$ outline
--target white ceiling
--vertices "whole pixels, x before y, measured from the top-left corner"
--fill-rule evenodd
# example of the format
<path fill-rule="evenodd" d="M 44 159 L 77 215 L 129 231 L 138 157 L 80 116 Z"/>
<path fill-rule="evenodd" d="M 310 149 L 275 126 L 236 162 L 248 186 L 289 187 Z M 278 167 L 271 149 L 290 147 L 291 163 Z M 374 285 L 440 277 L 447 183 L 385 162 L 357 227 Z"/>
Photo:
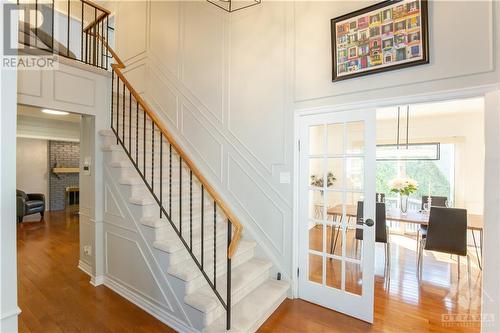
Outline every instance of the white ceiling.
<path fill-rule="evenodd" d="M 24 105 L 18 104 L 18 108 L 17 111 L 18 115 L 26 116 L 30 117 L 39 118 L 50 120 L 65 121 L 65 122 L 78 123 L 80 122 L 80 115 L 76 114 L 60 115 L 56 115 L 48 114 L 41 112 L 41 108 Z"/>
<path fill-rule="evenodd" d="M 448 115 L 455 115 L 467 113 L 483 112 L 484 108 L 484 98 L 469 98 L 471 99 L 454 100 L 430 103 L 414 104 L 410 105 L 410 117 L 424 117 Z M 393 119 L 397 118 L 398 106 L 392 106 L 394 107 L 389 107 L 377 109 L 377 119 Z M 406 106 L 401 106 L 402 117 L 406 115 Z"/>

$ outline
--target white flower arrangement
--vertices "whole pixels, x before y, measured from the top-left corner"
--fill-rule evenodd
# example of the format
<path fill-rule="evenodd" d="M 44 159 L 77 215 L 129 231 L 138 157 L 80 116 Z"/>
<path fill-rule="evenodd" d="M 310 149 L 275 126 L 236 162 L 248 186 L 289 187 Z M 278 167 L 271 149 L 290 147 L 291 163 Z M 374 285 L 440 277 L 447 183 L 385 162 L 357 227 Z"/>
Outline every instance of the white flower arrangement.
<path fill-rule="evenodd" d="M 392 180 L 388 182 L 388 184 L 391 190 L 391 192 L 397 193 L 408 196 L 412 193 L 418 190 L 418 183 L 414 180 L 410 178 L 396 178 Z"/>

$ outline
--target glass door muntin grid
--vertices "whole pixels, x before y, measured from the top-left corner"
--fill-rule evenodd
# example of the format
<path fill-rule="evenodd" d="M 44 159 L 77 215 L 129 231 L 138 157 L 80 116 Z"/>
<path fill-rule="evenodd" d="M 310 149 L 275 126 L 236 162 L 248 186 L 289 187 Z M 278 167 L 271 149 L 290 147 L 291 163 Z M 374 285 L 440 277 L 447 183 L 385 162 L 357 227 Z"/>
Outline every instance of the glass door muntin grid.
<path fill-rule="evenodd" d="M 320 154 L 316 153 L 312 153 L 307 155 L 309 162 L 309 176 L 311 180 L 311 161 L 320 161 L 322 174 L 322 187 L 309 183 L 308 190 L 313 196 L 309 195 L 309 200 L 311 200 L 315 193 L 320 193 L 321 201 L 321 214 L 317 214 L 318 208 L 315 203 L 315 213 L 313 219 L 309 215 L 310 223 L 317 225 L 321 225 L 322 233 L 322 252 L 309 248 L 309 261 L 311 255 L 316 255 L 322 257 L 321 281 L 323 286 L 331 288 L 327 283 L 327 261 L 334 260 L 340 261 L 341 267 L 341 284 L 340 288 L 342 291 L 349 292 L 346 288 L 346 264 L 352 264 L 362 266 L 363 250 L 362 244 L 359 259 L 348 257 L 346 248 L 348 231 L 360 229 L 364 231 L 364 225 L 360 225 L 356 224 L 356 217 L 347 214 L 347 194 L 358 194 L 361 201 L 364 194 L 364 172 L 360 172 L 361 178 L 357 187 L 347 185 L 348 175 L 348 161 L 356 159 L 361 162 L 361 169 L 364 169 L 365 161 L 365 155 L 362 147 L 359 152 L 349 152 L 347 145 L 348 141 L 347 132 L 349 124 L 363 124 L 363 121 L 347 121 L 330 124 L 315 125 L 309 127 L 309 132 L 314 127 L 322 127 L 322 138 L 323 146 Z M 330 141 L 329 134 L 329 128 L 342 126 L 342 151 L 332 153 L 329 146 Z M 339 256 L 335 252 L 329 253 L 327 249 L 327 237 L 328 227 L 332 231 L 334 227 L 337 233 L 335 243 L 339 232 L 341 233 L 341 252 Z M 340 182 L 340 187 L 332 188 L 333 184 L 329 185 L 328 178 L 330 172 L 329 161 L 340 161 L 341 163 L 341 169 L 342 176 Z M 328 212 L 330 202 L 326 202 L 331 194 L 341 195 L 340 204 L 342 208 L 341 213 L 333 215 Z M 334 242 L 332 232 L 331 247 Z M 354 218 L 354 225 L 350 222 Z M 331 215 L 332 220 L 328 219 Z M 314 149 L 309 150 L 316 152 Z"/>

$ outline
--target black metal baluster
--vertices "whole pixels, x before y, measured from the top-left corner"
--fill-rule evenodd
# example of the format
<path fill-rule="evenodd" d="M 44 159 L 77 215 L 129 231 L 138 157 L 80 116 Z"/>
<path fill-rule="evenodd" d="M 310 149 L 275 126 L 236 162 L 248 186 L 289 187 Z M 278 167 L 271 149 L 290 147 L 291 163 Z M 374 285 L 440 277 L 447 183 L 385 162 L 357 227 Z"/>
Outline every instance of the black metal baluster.
<path fill-rule="evenodd" d="M 217 205 L 214 199 L 214 217 L 213 234 L 214 240 L 213 238 L 214 254 L 214 273 L 213 271 L 214 280 L 213 285 L 214 283 L 214 289 L 216 289 L 216 209 Z"/>
<path fill-rule="evenodd" d="M 95 36 L 97 35 L 96 30 L 96 26 L 97 12 L 97 8 L 94 8 L 94 13 L 93 30 L 94 34 L 93 43 L 93 57 L 92 64 L 95 65 L 96 63 L 96 38 Z"/>
<path fill-rule="evenodd" d="M 123 107 L 122 120 L 122 143 L 125 149 L 125 110 L 126 98 L 125 100 L 126 89 L 125 82 L 123 82 L 123 102 L 122 109 Z"/>
<path fill-rule="evenodd" d="M 129 132 L 129 153 L 133 152 L 132 151 L 131 144 L 131 128 L 132 122 L 131 124 L 132 112 L 132 94 L 129 90 Z"/>
<path fill-rule="evenodd" d="M 51 51 L 54 52 L 54 30 L 55 12 L 55 0 L 52 0 L 52 19 L 51 34 L 52 32 L 51 41 Z"/>
<path fill-rule="evenodd" d="M 143 114 L 143 154 L 143 173 L 145 179 L 146 177 L 146 112 L 144 109 Z"/>
<path fill-rule="evenodd" d="M 84 25 L 84 4 L 85 3 L 81 2 L 81 37 L 81 46 L 80 59 L 82 62 L 84 61 L 83 56 L 83 43 Z"/>
<path fill-rule="evenodd" d="M 179 227 L 181 238 L 182 236 L 182 158 L 179 153 Z"/>
<path fill-rule="evenodd" d="M 35 0 L 35 48 L 39 47 L 38 46 L 38 2 L 39 1 Z M 31 32 L 26 30 L 25 31 L 30 34 L 31 34 Z M 29 18 L 30 24 L 31 22 L 31 18 Z M 30 43 L 31 45 L 31 42 Z"/>
<path fill-rule="evenodd" d="M 139 115 L 139 103 L 137 100 L 136 111 L 136 133 L 135 140 L 136 146 L 135 151 L 136 155 L 135 162 L 138 166 L 139 165 L 138 156 L 138 133 Z"/>
<path fill-rule="evenodd" d="M 172 218 L 172 146 L 173 145 L 169 144 L 169 216 L 171 220 Z"/>
<path fill-rule="evenodd" d="M 114 81 L 114 71 L 112 71 L 112 80 L 111 99 L 111 127 L 113 130 L 113 115 L 114 111 L 113 100 Z M 83 2 L 82 3 L 83 5 Z"/>
<path fill-rule="evenodd" d="M 70 0 L 68 0 L 67 3 L 68 7 L 67 14 L 67 50 L 66 55 L 69 59 L 70 51 L 70 14 Z"/>
<path fill-rule="evenodd" d="M 119 95 L 120 79 L 118 75 L 117 76 L 117 103 L 116 110 L 117 116 L 116 129 L 117 145 L 119 142 L 119 116 L 120 118 L 119 112 L 120 108 L 119 107 Z"/>
<path fill-rule="evenodd" d="M 160 168 L 160 213 L 160 218 L 162 218 L 163 212 L 163 132 L 160 131 L 160 154 L 159 158 Z"/>
<path fill-rule="evenodd" d="M 86 43 L 85 48 L 85 63 L 88 64 L 89 50 L 89 45 L 88 32 L 85 32 L 85 45 Z"/>
<path fill-rule="evenodd" d="M 151 126 L 152 132 L 151 136 L 152 140 L 152 147 L 151 164 L 152 168 L 151 169 L 151 182 L 152 184 L 151 189 L 154 195 L 154 132 L 155 130 L 153 121 L 151 121 Z"/>
<path fill-rule="evenodd" d="M 227 242 L 227 278 L 226 285 L 227 283 L 226 298 L 226 328 L 229 332 L 231 325 L 231 270 L 231 259 L 229 256 L 229 247 L 231 242 L 232 234 L 232 225 L 229 219 L 227 221 L 228 228 L 227 233 L 228 233 Z"/>
<path fill-rule="evenodd" d="M 204 186 L 202 183 L 201 188 L 201 267 L 203 271 L 204 263 Z"/>
<path fill-rule="evenodd" d="M 193 174 L 192 170 L 190 170 L 190 249 L 192 252 L 192 188 Z"/>
<path fill-rule="evenodd" d="M 106 38 L 105 43 L 109 45 L 109 16 L 107 13 L 106 18 Z M 106 54 L 105 52 L 106 60 L 106 69 L 108 69 L 109 51 L 107 47 L 106 48 Z"/>

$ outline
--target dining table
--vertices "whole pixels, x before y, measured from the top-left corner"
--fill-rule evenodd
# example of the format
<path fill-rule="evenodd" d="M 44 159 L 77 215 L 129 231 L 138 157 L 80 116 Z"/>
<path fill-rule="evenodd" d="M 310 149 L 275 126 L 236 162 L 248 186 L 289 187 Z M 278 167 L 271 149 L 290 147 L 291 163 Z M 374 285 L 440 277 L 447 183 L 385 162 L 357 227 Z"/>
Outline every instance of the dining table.
<path fill-rule="evenodd" d="M 478 262 L 479 268 L 482 269 L 481 263 L 483 250 L 483 234 L 484 220 L 483 215 L 467 213 L 467 229 L 471 232 Z M 389 221 L 404 223 L 423 225 L 429 225 L 429 212 L 423 211 L 409 210 L 404 214 L 400 209 L 390 208 L 386 210 L 386 219 Z M 344 206 L 341 204 L 327 208 L 327 216 L 331 216 L 344 217 Z M 348 219 L 357 217 L 357 205 L 345 205 L 345 215 Z M 476 240 L 475 232 L 479 232 L 480 244 L 479 250 L 480 254 L 479 256 Z"/>

